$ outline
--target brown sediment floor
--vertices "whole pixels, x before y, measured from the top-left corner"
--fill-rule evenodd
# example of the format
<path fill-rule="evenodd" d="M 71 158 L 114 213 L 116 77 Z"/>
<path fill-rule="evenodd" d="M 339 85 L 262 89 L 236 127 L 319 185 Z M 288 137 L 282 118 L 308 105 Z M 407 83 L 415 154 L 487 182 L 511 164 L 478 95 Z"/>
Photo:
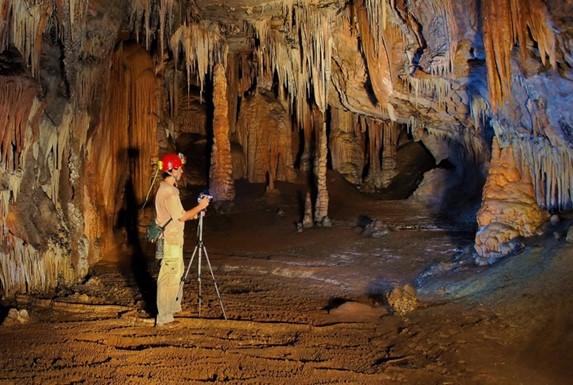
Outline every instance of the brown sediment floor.
<path fill-rule="evenodd" d="M 281 183 L 277 192 L 267 193 L 260 187 L 238 188 L 235 206 L 226 212 L 209 209 L 203 223 L 204 254 L 195 254 L 195 262 L 201 258 L 201 307 L 199 303 L 199 267 L 192 264 L 185 287 L 184 310 L 178 327 L 157 330 L 153 324 L 154 281 L 158 271 L 150 245 L 127 245 L 96 265 L 83 283 L 42 296 L 19 296 L 5 304 L 22 312 L 23 323 L 6 319 L 0 330 L 0 384 L 198 384 L 202 383 L 257 384 L 568 384 L 573 375 L 570 365 L 573 354 L 571 306 L 573 246 L 549 234 L 527 241 L 526 251 L 488 268 L 471 265 L 472 229 L 442 220 L 413 202 L 354 198 L 355 193 L 331 181 L 331 227 L 297 231 L 296 223 L 300 221 L 302 188 Z M 395 314 L 385 300 L 389 290 L 411 283 L 418 289 L 418 309 L 404 314 Z M 188 262 L 197 245 L 195 222 L 187 227 L 186 257 Z M 370 232 L 364 225 L 376 223 Z"/>

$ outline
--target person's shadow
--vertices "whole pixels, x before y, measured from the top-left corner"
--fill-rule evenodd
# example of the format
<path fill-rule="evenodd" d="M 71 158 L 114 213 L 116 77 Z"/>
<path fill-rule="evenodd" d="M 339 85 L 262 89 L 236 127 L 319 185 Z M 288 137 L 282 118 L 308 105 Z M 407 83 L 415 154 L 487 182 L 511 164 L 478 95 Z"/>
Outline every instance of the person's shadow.
<path fill-rule="evenodd" d="M 138 289 L 145 307 L 144 310 L 150 315 L 155 316 L 157 312 L 156 301 L 156 282 L 150 271 L 145 253 L 140 241 L 138 227 L 139 209 L 132 181 L 128 179 L 125 186 L 124 195 L 124 205 L 118 217 L 118 227 L 124 227 L 127 235 L 127 241 L 130 247 L 131 253 L 129 256 L 129 264 L 122 264 L 121 268 L 127 268 L 126 275 L 132 276 Z M 132 277 L 125 277 L 129 279 Z"/>

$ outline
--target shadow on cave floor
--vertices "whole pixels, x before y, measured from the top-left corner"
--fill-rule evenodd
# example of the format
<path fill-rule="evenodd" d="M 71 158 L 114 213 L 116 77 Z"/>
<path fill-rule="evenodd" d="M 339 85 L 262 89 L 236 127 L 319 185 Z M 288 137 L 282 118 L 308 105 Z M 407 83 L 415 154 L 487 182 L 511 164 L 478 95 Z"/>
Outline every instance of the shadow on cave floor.
<path fill-rule="evenodd" d="M 133 280 L 137 288 L 134 298 L 135 302 L 140 302 L 140 305 L 147 314 L 154 315 L 157 313 L 156 302 L 156 283 L 148 257 L 149 249 L 144 243 L 145 239 L 141 237 L 140 209 L 137 204 L 137 200 L 134 192 L 132 183 L 129 180 L 125 185 L 123 210 L 119 214 L 116 226 L 118 230 L 121 230 L 125 238 L 125 242 L 121 246 L 121 250 L 117 250 L 113 259 L 117 261 L 117 266 L 124 275 L 126 280 Z"/>

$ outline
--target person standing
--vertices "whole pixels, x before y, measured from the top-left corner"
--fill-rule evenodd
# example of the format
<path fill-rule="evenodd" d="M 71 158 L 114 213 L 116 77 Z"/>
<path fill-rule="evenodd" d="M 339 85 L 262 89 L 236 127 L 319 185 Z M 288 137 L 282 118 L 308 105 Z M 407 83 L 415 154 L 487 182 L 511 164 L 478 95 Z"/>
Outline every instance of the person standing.
<path fill-rule="evenodd" d="M 157 282 L 157 314 L 155 323 L 157 327 L 171 326 L 175 321 L 174 314 L 182 310 L 181 305 L 181 295 L 179 295 L 180 284 L 184 271 L 183 251 L 185 222 L 197 218 L 202 211 L 206 209 L 210 202 L 208 197 L 200 199 L 195 207 L 188 210 L 184 210 L 177 184 L 183 174 L 183 167 L 186 158 L 181 154 L 170 153 L 163 156 L 159 165 L 162 175 L 162 179 L 155 198 L 155 205 L 156 221 L 161 227 L 171 219 L 165 228 L 163 235 L 163 256 Z"/>

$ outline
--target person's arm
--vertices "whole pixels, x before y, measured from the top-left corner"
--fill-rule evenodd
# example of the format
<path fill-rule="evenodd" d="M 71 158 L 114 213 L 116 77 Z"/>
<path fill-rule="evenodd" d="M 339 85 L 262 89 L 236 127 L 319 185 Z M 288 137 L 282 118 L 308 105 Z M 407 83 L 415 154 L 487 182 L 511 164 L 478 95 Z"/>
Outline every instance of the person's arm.
<path fill-rule="evenodd" d="M 205 197 L 200 200 L 196 206 L 190 209 L 185 211 L 185 212 L 178 220 L 182 222 L 188 221 L 196 218 L 200 212 L 207 208 L 210 202 L 209 198 Z"/>

